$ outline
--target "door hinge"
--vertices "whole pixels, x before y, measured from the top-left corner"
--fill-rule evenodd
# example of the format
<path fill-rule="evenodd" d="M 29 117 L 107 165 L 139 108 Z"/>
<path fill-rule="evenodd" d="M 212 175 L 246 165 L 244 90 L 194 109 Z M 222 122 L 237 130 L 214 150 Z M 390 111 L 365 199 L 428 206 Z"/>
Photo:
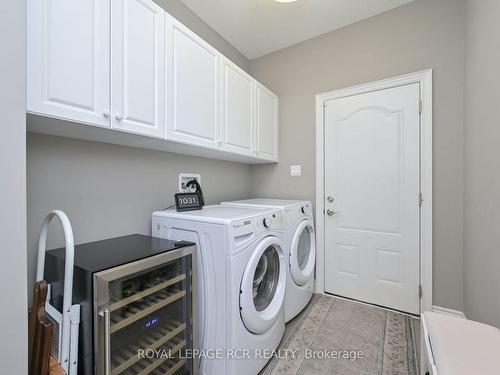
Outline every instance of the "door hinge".
<path fill-rule="evenodd" d="M 419 100 L 419 114 L 422 114 L 423 108 L 423 104 L 422 100 Z"/>
<path fill-rule="evenodd" d="M 423 195 L 421 191 L 419 194 L 419 207 L 421 207 L 423 203 Z"/>
<path fill-rule="evenodd" d="M 423 291 L 422 284 L 419 284 L 418 292 L 419 296 L 419 298 L 422 298 L 423 294 Z"/>

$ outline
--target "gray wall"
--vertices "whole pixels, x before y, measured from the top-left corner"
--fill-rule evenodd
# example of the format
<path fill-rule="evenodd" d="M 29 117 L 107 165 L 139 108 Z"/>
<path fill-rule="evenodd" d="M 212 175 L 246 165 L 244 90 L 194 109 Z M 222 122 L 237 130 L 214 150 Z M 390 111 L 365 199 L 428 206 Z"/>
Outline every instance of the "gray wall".
<path fill-rule="evenodd" d="M 467 317 L 500 326 L 500 229 L 500 162 L 498 153 L 500 146 L 500 3 L 496 0 L 468 0 L 466 11 L 466 80 L 465 173 L 465 248 L 464 252 L 465 278 L 465 310 Z"/>
<path fill-rule="evenodd" d="M 34 277 L 36 258 L 36 246 L 41 223 L 46 213 L 53 209 L 61 209 L 67 213 L 73 226 L 76 243 L 80 243 L 134 233 L 151 234 L 151 215 L 153 211 L 165 208 L 174 203 L 173 195 L 177 190 L 178 172 L 200 173 L 206 202 L 208 204 L 218 202 L 225 199 L 239 199 L 249 197 L 250 182 L 250 167 L 246 165 L 154 151 L 33 134 L 28 134 L 27 142 L 28 228 L 28 271 L 30 286 Z M 55 224 L 50 230 L 48 247 L 63 246 L 63 240 L 59 226 Z"/>
<path fill-rule="evenodd" d="M 2 56 L 0 60 L 0 111 L 2 115 L 0 143 L 0 237 L 0 300 L 2 304 L 0 311 L 0 352 L 1 374 L 27 374 L 27 324 L 26 243 L 26 163 L 25 144 L 26 132 L 25 109 L 25 70 L 26 48 L 25 1 L 1 1 L 0 6 L 0 45 L 2 49 Z"/>
<path fill-rule="evenodd" d="M 219 34 L 214 30 L 179 0 L 153 0 L 158 4 L 164 8 L 169 13 L 205 40 L 211 45 L 244 70 L 248 71 L 249 64 L 249 60 L 237 50 Z"/>
<path fill-rule="evenodd" d="M 434 305 L 463 310 L 463 189 L 464 169 L 463 165 L 464 43 L 464 4 L 462 0 L 418 0 L 407 5 L 252 61 L 250 67 L 251 73 L 280 96 L 280 164 L 253 167 L 253 191 L 256 195 L 269 197 L 280 196 L 287 198 L 315 198 L 315 131 L 314 94 L 429 68 L 434 69 L 434 217 Z M 300 164 L 304 167 L 302 177 L 289 177 L 290 164 Z"/>
<path fill-rule="evenodd" d="M 60 208 L 68 214 L 74 228 L 76 243 L 79 243 L 133 233 L 150 233 L 150 218 L 153 210 L 161 209 L 173 203 L 173 195 L 177 188 L 177 176 L 179 172 L 200 173 L 207 204 L 230 198 L 238 199 L 248 197 L 251 185 L 249 166 L 240 164 L 116 146 L 86 142 L 54 137 L 29 134 L 27 145 L 28 223 L 28 286 L 32 285 L 34 279 L 38 233 L 44 216 L 50 210 Z M 178 0 L 154 0 L 163 8 L 244 69 L 248 69 L 248 60 L 225 40 Z M 63 246 L 60 231 L 56 223 L 49 236 L 48 247 Z"/>

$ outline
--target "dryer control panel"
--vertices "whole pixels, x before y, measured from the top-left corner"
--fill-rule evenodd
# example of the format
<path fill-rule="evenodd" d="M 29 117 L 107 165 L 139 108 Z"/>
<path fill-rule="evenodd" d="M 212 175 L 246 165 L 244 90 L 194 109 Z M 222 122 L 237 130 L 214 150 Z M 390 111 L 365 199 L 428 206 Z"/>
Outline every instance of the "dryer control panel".
<path fill-rule="evenodd" d="M 284 220 L 285 228 L 293 224 L 300 219 L 306 216 L 312 217 L 313 215 L 312 203 L 308 201 L 304 201 L 299 204 L 288 206 L 284 208 Z"/>

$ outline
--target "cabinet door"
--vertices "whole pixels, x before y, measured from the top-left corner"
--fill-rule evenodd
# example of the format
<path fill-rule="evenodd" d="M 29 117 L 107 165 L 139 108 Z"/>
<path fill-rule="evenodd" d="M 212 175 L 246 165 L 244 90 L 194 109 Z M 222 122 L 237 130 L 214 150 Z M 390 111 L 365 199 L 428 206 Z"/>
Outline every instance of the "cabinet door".
<path fill-rule="evenodd" d="M 255 149 L 254 140 L 255 94 L 254 96 L 255 83 L 254 79 L 227 59 L 223 59 L 222 66 L 222 108 L 221 113 L 223 142 L 222 147 L 225 151 L 254 156 Z"/>
<path fill-rule="evenodd" d="M 206 42 L 177 21 L 171 17 L 167 16 L 167 35 L 166 39 L 167 61 L 167 139 L 210 148 L 220 149 L 220 120 L 219 116 L 220 88 L 220 54 Z"/>
<path fill-rule="evenodd" d="M 164 47 L 165 11 L 151 0 L 112 0 L 112 38 L 111 49 L 112 73 L 112 129 L 161 138 L 165 138 L 165 83 L 164 74 L 165 70 Z"/>
<path fill-rule="evenodd" d="M 273 161 L 278 161 L 278 97 L 260 84 L 256 83 L 256 97 L 257 147 L 257 156 Z"/>
<path fill-rule="evenodd" d="M 110 72 L 109 57 L 110 35 L 110 0 L 83 0 L 63 1 L 37 0 L 27 2 L 27 109 L 31 112 L 101 126 L 109 126 L 110 97 L 109 93 L 110 83 L 109 76 Z"/>

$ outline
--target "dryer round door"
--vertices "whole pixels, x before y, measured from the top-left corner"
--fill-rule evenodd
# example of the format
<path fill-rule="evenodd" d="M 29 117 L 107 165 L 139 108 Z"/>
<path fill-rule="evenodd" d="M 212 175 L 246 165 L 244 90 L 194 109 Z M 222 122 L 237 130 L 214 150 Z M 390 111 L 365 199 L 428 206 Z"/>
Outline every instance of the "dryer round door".
<path fill-rule="evenodd" d="M 314 271 L 315 263 L 315 242 L 314 225 L 312 220 L 303 220 L 298 226 L 293 238 L 290 253 L 290 272 L 293 280 L 297 285 L 301 286 L 307 283 L 310 279 Z"/>
<path fill-rule="evenodd" d="M 251 332 L 258 334 L 268 331 L 279 316 L 282 310 L 284 300 L 286 283 L 286 266 L 282 243 L 280 239 L 274 236 L 270 236 L 265 238 L 257 245 L 252 254 L 247 265 L 242 278 L 240 290 L 240 309 L 242 321 L 247 329 Z"/>

